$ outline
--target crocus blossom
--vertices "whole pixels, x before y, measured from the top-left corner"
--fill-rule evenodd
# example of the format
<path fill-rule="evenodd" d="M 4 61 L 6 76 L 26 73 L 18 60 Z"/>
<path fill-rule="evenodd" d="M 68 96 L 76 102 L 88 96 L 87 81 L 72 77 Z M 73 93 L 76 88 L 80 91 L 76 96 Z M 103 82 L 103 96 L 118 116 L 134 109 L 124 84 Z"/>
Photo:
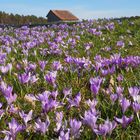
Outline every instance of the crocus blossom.
<path fill-rule="evenodd" d="M 45 122 L 43 122 L 38 118 L 36 122 L 35 123 L 35 129 L 38 133 L 38 131 L 44 134 L 46 133 L 50 124 L 50 121 L 48 117 L 47 118 Z"/>
<path fill-rule="evenodd" d="M 62 126 L 62 122 L 64 115 L 63 117 L 63 112 L 56 112 L 56 126 L 55 131 L 57 131 L 58 132 Z"/>
<path fill-rule="evenodd" d="M 96 95 L 98 94 L 102 80 L 100 77 L 96 77 L 94 78 L 90 78 L 90 84 L 91 84 L 90 88 L 93 94 Z"/>
<path fill-rule="evenodd" d="M 82 125 L 81 121 L 77 121 L 76 119 L 71 119 L 70 122 L 71 132 L 72 136 L 77 137 L 78 137 L 81 125 Z"/>
<path fill-rule="evenodd" d="M 63 129 L 60 133 L 59 138 L 59 140 L 69 140 L 70 138 L 70 130 L 69 130 L 66 132 L 63 131 Z"/>
<path fill-rule="evenodd" d="M 114 121 L 112 121 L 112 122 L 107 119 L 104 123 L 105 124 L 100 124 L 98 128 L 99 129 L 95 128 L 94 131 L 97 135 L 104 135 L 104 136 L 108 134 L 112 134 L 111 133 L 113 130 L 113 128 L 114 130 L 117 125 L 118 124 Z"/>
<path fill-rule="evenodd" d="M 90 110 L 88 111 L 86 111 L 83 118 L 84 123 L 90 126 L 94 132 L 94 128 L 97 128 L 96 122 L 98 118 L 96 110 L 95 112 L 94 112 Z"/>
<path fill-rule="evenodd" d="M 47 73 L 45 77 L 46 81 L 51 84 L 55 85 L 56 78 L 57 74 L 57 71 L 52 71 L 51 73 L 51 71 Z"/>
<path fill-rule="evenodd" d="M 6 139 L 11 140 L 15 140 L 16 139 L 16 135 L 23 130 L 24 130 L 25 127 L 22 125 L 18 124 L 18 122 L 13 118 L 9 124 L 8 124 L 9 126 L 9 130 L 3 130 L 2 133 L 6 134 L 5 140 Z"/>
<path fill-rule="evenodd" d="M 122 109 L 122 110 L 124 114 L 127 109 L 131 104 L 131 103 L 128 99 L 124 98 L 122 98 L 121 100 L 120 98 L 120 102 Z"/>
<path fill-rule="evenodd" d="M 32 116 L 33 110 L 29 110 L 31 111 L 27 114 L 24 113 L 24 111 L 20 112 L 19 113 L 20 116 L 24 121 L 27 126 L 27 122 L 31 120 L 32 118 Z"/>
<path fill-rule="evenodd" d="M 122 118 L 120 118 L 114 117 L 115 120 L 122 125 L 123 128 L 126 128 L 127 125 L 132 122 L 133 118 L 133 116 L 128 117 L 124 115 L 123 114 Z"/>
<path fill-rule="evenodd" d="M 67 98 L 68 102 L 70 103 L 70 107 L 74 106 L 79 107 L 81 99 L 81 93 L 79 92 L 75 97 L 74 99 Z"/>

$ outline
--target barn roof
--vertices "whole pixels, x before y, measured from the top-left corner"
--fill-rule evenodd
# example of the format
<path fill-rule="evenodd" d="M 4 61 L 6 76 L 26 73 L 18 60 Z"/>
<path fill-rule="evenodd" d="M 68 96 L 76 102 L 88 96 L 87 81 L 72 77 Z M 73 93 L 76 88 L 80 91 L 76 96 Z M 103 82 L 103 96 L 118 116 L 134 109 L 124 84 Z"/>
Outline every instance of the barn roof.
<path fill-rule="evenodd" d="M 67 21 L 65 20 L 80 20 L 70 12 L 66 10 L 50 10 L 50 12 L 48 14 L 51 12 L 53 12 L 59 19 Z M 48 15 L 47 16 L 48 18 Z"/>

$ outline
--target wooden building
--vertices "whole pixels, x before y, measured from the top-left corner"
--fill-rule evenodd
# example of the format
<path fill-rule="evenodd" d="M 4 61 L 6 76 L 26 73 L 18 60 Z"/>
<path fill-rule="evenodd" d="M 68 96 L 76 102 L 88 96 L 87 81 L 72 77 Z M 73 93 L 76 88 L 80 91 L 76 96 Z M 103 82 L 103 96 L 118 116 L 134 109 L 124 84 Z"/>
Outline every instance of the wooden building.
<path fill-rule="evenodd" d="M 50 10 L 47 16 L 48 23 L 49 22 L 72 22 L 79 21 L 79 19 L 70 12 L 66 10 Z"/>

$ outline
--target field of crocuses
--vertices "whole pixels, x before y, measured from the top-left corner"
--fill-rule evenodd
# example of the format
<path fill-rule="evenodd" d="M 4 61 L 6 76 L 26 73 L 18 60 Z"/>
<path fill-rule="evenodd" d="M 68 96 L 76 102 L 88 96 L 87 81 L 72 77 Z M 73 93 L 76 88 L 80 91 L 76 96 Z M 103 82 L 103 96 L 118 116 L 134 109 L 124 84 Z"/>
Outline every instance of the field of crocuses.
<path fill-rule="evenodd" d="M 125 140 L 140 139 L 140 20 L 131 20 L 127 19 L 122 21 L 118 20 L 91 20 L 73 24 L 64 24 L 29 28 L 25 26 L 18 28 L 8 28 L 0 29 L 0 139 L 9 140 L 75 140 L 73 139 L 82 140 L 118 140 L 120 139 Z"/>

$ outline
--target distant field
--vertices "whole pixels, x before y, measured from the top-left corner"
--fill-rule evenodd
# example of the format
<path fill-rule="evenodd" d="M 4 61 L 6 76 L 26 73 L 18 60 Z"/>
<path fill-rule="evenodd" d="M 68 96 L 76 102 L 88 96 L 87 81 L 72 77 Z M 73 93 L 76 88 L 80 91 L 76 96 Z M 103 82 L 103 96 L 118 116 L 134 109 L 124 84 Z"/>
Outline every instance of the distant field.
<path fill-rule="evenodd" d="M 53 139 L 66 140 L 72 140 L 76 139 L 81 140 L 118 140 L 120 139 L 125 140 L 140 139 L 140 80 L 140 18 L 128 18 L 126 19 L 107 19 L 84 21 L 77 23 L 66 23 L 48 26 L 38 26 L 31 28 L 24 26 L 20 28 L 0 28 L 0 139 L 11 140 L 49 140 Z"/>

